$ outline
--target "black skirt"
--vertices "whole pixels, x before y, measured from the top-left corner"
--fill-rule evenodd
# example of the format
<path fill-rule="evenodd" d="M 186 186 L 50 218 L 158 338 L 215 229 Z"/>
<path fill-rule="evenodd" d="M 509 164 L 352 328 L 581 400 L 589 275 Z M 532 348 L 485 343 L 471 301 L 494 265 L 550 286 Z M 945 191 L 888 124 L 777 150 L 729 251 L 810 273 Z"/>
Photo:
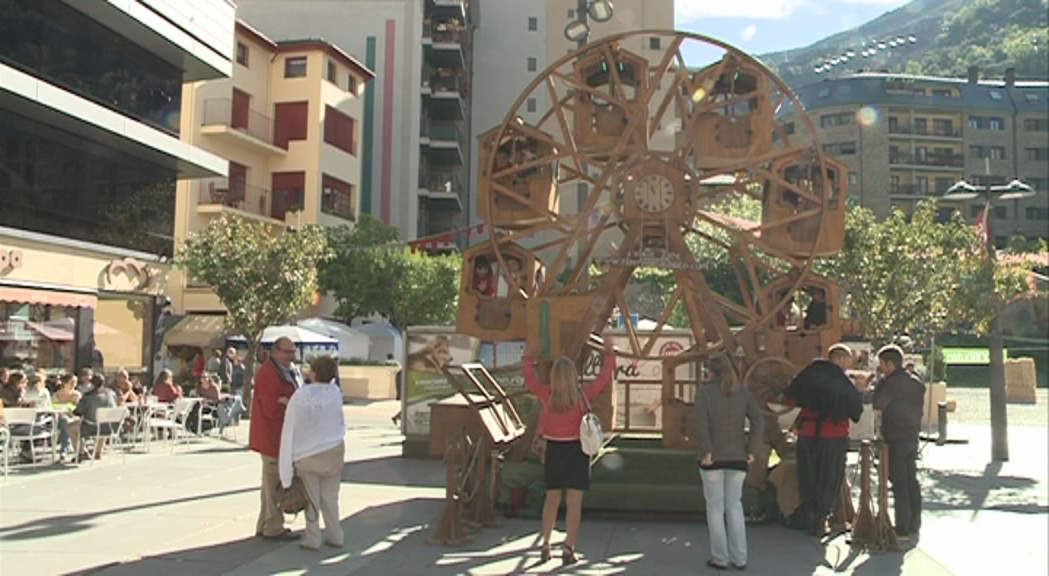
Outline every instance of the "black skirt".
<path fill-rule="evenodd" d="M 582 450 L 580 440 L 564 441 L 547 440 L 545 454 L 545 481 L 547 489 L 567 489 L 588 490 L 590 486 L 590 459 Z"/>

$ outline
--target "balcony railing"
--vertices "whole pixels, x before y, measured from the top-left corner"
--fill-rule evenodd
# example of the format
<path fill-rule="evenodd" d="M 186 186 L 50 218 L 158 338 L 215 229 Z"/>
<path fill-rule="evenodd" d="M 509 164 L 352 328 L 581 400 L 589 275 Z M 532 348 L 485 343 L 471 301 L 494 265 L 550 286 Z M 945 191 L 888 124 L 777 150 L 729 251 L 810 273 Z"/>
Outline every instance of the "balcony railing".
<path fill-rule="evenodd" d="M 960 168 L 964 166 L 964 156 L 959 154 L 953 155 L 934 155 L 930 154 L 926 155 L 914 154 L 890 154 L 889 161 L 890 164 L 898 164 L 924 166 L 928 166 L 951 167 Z"/>
<path fill-rule="evenodd" d="M 900 184 L 890 187 L 890 193 L 894 194 L 918 196 L 927 195 L 929 192 L 928 186 L 923 186 L 916 184 L 906 183 L 908 184 Z"/>
<path fill-rule="evenodd" d="M 198 181 L 199 189 L 198 205 L 219 205 L 237 209 L 246 212 L 262 216 L 268 215 L 269 194 L 267 190 L 246 184 L 243 180 L 216 178 L 212 179 L 205 179 Z"/>
<path fill-rule="evenodd" d="M 888 127 L 890 134 L 898 134 L 911 135 L 940 137 L 961 138 L 961 128 L 952 128 L 948 129 L 936 127 L 908 125 L 897 125 Z"/>
<path fill-rule="evenodd" d="M 275 145 L 273 137 L 273 120 L 262 113 L 250 109 L 240 110 L 234 110 L 232 99 L 206 99 L 204 103 L 204 112 L 201 126 L 220 125 L 243 132 L 259 140 L 271 145 Z"/>
<path fill-rule="evenodd" d="M 440 124 L 430 125 L 429 134 L 431 140 L 464 142 L 465 140 L 465 134 L 463 129 L 456 125 Z"/>

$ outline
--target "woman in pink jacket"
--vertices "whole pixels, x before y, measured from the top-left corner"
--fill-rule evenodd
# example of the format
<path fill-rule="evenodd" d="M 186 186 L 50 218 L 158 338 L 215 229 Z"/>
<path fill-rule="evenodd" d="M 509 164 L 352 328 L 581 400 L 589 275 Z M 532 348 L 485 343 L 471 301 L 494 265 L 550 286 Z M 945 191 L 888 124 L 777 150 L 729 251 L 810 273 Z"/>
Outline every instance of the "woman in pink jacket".
<path fill-rule="evenodd" d="M 534 372 L 535 358 L 530 348 L 522 359 L 525 384 L 538 397 L 542 406 L 538 425 L 546 442 L 545 459 L 545 474 L 546 496 L 542 514 L 542 563 L 551 558 L 550 538 L 559 510 L 563 491 L 566 499 L 566 535 L 562 552 L 563 565 L 576 563 L 575 546 L 580 525 L 583 494 L 590 487 L 590 458 L 582 450 L 579 438 L 579 426 L 586 412 L 582 395 L 590 402 L 611 383 L 616 363 L 616 356 L 610 340 L 606 338 L 604 359 L 601 371 L 595 380 L 584 387 L 580 385 L 576 364 L 568 357 L 557 358 L 550 368 L 550 384 L 541 383 Z"/>

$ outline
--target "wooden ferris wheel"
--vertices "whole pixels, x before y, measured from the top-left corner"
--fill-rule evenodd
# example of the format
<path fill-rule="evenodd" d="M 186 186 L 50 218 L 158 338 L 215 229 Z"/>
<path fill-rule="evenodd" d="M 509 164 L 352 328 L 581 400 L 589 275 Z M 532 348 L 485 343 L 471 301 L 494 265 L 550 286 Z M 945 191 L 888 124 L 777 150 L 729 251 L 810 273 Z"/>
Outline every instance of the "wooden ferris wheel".
<path fill-rule="evenodd" d="M 788 87 L 757 60 L 718 40 L 677 31 L 641 31 L 609 37 L 566 55 L 536 77 L 511 106 L 503 122 L 480 136 L 477 171 L 479 212 L 492 231 L 488 240 L 465 251 L 457 329 L 487 340 L 530 340 L 547 357 L 562 355 L 579 358 L 591 333 L 601 332 L 614 310 L 630 317 L 628 290 L 639 266 L 667 269 L 675 277 L 677 287 L 666 296 L 654 329 L 643 333 L 627 323 L 627 357 L 664 360 L 664 374 L 674 374 L 674 366 L 725 353 L 756 381 L 821 354 L 840 334 L 836 286 L 810 273 L 813 258 L 839 251 L 843 239 L 847 170 L 822 150 L 812 122 Z M 784 317 L 790 315 L 797 295 L 822 291 L 826 317 L 818 330 L 791 330 Z M 656 344 L 677 308 L 686 312 L 692 345 L 670 358 Z M 714 287 L 705 275 L 715 261 L 730 263 L 736 282 L 731 290 Z M 761 205 L 759 221 L 741 221 L 718 209 L 731 200 Z M 691 65 L 698 53 L 704 64 Z M 780 121 L 790 111 L 790 123 Z"/>

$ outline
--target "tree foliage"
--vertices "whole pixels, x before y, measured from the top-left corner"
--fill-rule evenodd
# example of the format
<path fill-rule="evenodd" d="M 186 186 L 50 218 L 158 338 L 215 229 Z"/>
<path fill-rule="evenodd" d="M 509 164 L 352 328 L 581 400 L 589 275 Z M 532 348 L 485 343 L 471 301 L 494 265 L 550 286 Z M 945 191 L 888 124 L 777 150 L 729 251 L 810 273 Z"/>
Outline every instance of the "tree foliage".
<path fill-rule="evenodd" d="M 209 223 L 208 227 L 191 235 L 177 251 L 176 263 L 188 276 L 208 284 L 227 310 L 227 327 L 230 332 L 242 335 L 249 343 L 246 371 L 245 395 L 249 406 L 256 351 L 264 328 L 285 323 L 312 303 L 317 290 L 317 266 L 330 257 L 324 232 L 318 226 L 307 226 L 282 233 L 267 225 L 228 215 L 223 215 Z"/>
<path fill-rule="evenodd" d="M 336 315 L 348 323 L 358 317 L 376 314 L 385 318 L 400 330 L 411 325 L 441 325 L 454 323 L 457 301 L 461 258 L 456 255 L 434 256 L 420 253 L 416 255 L 399 243 L 397 229 L 367 215 L 363 215 L 355 228 L 341 227 L 327 229 L 328 242 L 335 256 L 321 266 L 319 277 L 321 289 L 331 294 L 338 304 Z"/>
<path fill-rule="evenodd" d="M 860 321 L 868 338 L 877 344 L 888 343 L 904 333 L 919 340 L 948 330 L 969 329 L 984 333 L 999 303 L 1027 291 L 1027 270 L 1019 265 L 1000 263 L 993 268 L 985 258 L 985 246 L 975 227 L 969 224 L 956 212 L 948 222 L 937 222 L 936 202 L 926 201 L 919 204 L 909 220 L 903 212 L 895 211 L 884 221 L 876 221 L 872 212 L 865 208 L 854 208 L 848 212 L 844 249 L 838 255 L 818 263 L 815 270 L 839 282 L 845 302 L 845 313 Z"/>

